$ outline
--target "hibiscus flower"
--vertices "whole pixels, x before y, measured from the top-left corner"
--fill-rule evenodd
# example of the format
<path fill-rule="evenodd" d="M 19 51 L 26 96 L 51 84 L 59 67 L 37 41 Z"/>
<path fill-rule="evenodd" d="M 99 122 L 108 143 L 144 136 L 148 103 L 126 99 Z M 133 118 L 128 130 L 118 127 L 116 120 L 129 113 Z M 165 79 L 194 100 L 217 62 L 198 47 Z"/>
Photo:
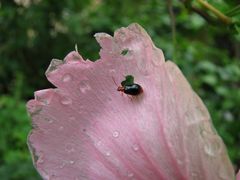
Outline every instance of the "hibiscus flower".
<path fill-rule="evenodd" d="M 32 119 L 33 128 L 29 135 L 28 142 L 33 158 L 34 165 L 43 179 L 72 180 L 118 180 L 125 179 L 148 180 L 188 180 L 192 179 L 207 180 L 215 180 L 219 179 L 228 180 L 235 179 L 234 171 L 222 140 L 213 127 L 209 113 L 201 100 L 191 87 L 177 66 L 172 61 L 165 61 L 162 50 L 156 48 L 151 39 L 141 26 L 133 24 L 125 28 L 121 28 L 115 32 L 113 37 L 104 33 L 97 33 L 95 37 L 101 46 L 100 59 L 95 62 L 84 60 L 77 51 L 70 52 L 63 61 L 53 59 L 46 73 L 47 78 L 57 88 L 35 91 L 35 100 L 30 100 L 27 105 L 28 111 Z M 143 91 L 139 91 L 135 96 L 128 95 L 117 90 L 121 89 L 123 92 L 127 83 L 139 85 Z"/>

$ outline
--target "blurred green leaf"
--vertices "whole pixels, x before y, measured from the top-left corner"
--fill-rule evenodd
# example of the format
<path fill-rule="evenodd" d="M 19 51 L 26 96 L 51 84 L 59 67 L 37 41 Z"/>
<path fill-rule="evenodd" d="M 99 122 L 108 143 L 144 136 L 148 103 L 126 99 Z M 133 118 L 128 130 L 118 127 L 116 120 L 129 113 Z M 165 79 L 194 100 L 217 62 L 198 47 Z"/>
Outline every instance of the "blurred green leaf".
<path fill-rule="evenodd" d="M 237 15 L 240 14 L 240 4 L 230 10 L 226 12 L 226 15 L 232 17 Z"/>

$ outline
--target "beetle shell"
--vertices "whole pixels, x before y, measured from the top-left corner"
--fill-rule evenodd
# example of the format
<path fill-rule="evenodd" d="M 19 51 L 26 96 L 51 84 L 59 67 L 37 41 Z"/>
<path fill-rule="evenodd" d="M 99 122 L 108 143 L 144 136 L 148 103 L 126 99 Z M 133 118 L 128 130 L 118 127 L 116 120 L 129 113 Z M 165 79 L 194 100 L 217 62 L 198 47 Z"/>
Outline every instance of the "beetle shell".
<path fill-rule="evenodd" d="M 124 92 L 124 93 L 129 95 L 136 96 L 142 93 L 143 91 L 142 87 L 140 85 L 136 84 L 131 84 L 133 85 L 127 85 L 118 87 L 118 89 L 116 90 L 120 91 Z"/>

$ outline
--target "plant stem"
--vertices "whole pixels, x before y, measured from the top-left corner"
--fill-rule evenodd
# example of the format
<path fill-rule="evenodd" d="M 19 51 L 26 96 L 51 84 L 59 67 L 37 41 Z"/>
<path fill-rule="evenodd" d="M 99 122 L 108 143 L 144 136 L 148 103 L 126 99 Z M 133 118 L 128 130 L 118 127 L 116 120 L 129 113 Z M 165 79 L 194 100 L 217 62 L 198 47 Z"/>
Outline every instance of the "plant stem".
<path fill-rule="evenodd" d="M 213 6 L 210 4 L 205 0 L 197 0 L 200 4 L 209 10 L 219 18 L 223 23 L 228 24 L 228 25 L 232 23 L 231 17 L 230 19 L 229 17 L 225 15 Z"/>

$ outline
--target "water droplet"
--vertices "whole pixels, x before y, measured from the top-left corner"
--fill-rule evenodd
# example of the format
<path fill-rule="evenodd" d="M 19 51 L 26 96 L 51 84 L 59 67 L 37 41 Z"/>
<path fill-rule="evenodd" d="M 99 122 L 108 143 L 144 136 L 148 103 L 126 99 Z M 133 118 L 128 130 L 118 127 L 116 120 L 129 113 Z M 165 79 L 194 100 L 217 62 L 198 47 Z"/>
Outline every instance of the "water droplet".
<path fill-rule="evenodd" d="M 62 126 L 61 126 L 59 127 L 59 131 L 61 131 L 65 128 Z"/>
<path fill-rule="evenodd" d="M 69 143 L 67 143 L 65 149 L 67 153 L 71 153 L 75 151 L 74 146 L 73 144 Z"/>
<path fill-rule="evenodd" d="M 117 71 L 115 69 L 111 69 L 108 71 L 112 74 L 113 74 Z"/>
<path fill-rule="evenodd" d="M 214 129 L 213 128 L 211 123 L 208 122 L 210 121 L 204 121 L 203 123 L 202 121 L 200 125 L 199 123 L 200 127 L 199 125 L 200 131 L 200 135 L 201 135 L 203 139 L 209 139 L 207 138 L 212 137 L 216 134 Z"/>
<path fill-rule="evenodd" d="M 46 89 L 44 90 L 36 91 L 34 94 L 35 99 L 45 105 L 49 105 L 51 101 L 52 96 L 53 92 L 52 94 L 52 89 Z"/>
<path fill-rule="evenodd" d="M 101 146 L 102 142 L 100 141 L 99 140 L 96 144 L 97 146 Z"/>
<path fill-rule="evenodd" d="M 131 178 L 135 175 L 132 173 L 128 173 L 128 175 L 126 175 L 130 178 Z"/>
<path fill-rule="evenodd" d="M 70 105 L 72 102 L 73 101 L 69 98 L 63 98 L 61 101 L 62 104 L 65 105 Z"/>
<path fill-rule="evenodd" d="M 50 104 L 50 99 L 42 99 L 40 100 L 43 104 L 48 105 Z"/>
<path fill-rule="evenodd" d="M 42 105 L 32 105 L 34 106 L 29 106 L 28 108 L 28 112 L 29 112 L 31 116 L 33 116 L 41 112 L 42 108 Z"/>
<path fill-rule="evenodd" d="M 218 138 L 214 138 L 210 139 L 207 139 L 204 146 L 204 150 L 207 155 L 214 157 L 218 155 L 221 151 L 221 143 Z"/>
<path fill-rule="evenodd" d="M 110 151 L 106 152 L 106 156 L 110 156 L 112 154 L 109 152 Z"/>
<path fill-rule="evenodd" d="M 64 82 L 68 82 L 72 80 L 72 75 L 70 74 L 65 74 L 62 78 L 63 83 Z"/>
<path fill-rule="evenodd" d="M 80 91 L 83 93 L 85 93 L 91 89 L 91 88 L 88 83 L 87 80 L 84 80 L 80 82 L 79 87 Z"/>
<path fill-rule="evenodd" d="M 127 38 L 127 37 L 126 33 L 122 30 L 121 30 L 116 33 L 119 33 L 115 36 L 119 38 L 117 39 L 122 42 L 125 42 Z"/>
<path fill-rule="evenodd" d="M 39 157 L 39 158 L 37 162 L 38 163 L 42 164 L 43 162 L 44 164 L 44 160 L 42 155 L 40 156 Z"/>
<path fill-rule="evenodd" d="M 70 116 L 69 119 L 69 121 L 75 121 L 77 119 L 73 116 Z"/>
<path fill-rule="evenodd" d="M 49 124 L 53 123 L 53 120 L 51 119 L 49 119 L 48 123 L 49 121 Z"/>
<path fill-rule="evenodd" d="M 72 160 L 68 162 L 71 164 L 74 164 L 76 162 Z"/>
<path fill-rule="evenodd" d="M 62 163 L 59 167 L 60 169 L 64 168 L 66 164 L 64 163 Z"/>
<path fill-rule="evenodd" d="M 134 151 L 138 151 L 139 150 L 139 146 L 136 144 L 135 143 L 132 147 L 132 148 Z"/>
<path fill-rule="evenodd" d="M 117 136 L 118 138 L 120 133 L 118 131 L 114 131 L 113 133 L 113 137 L 117 138 Z"/>

